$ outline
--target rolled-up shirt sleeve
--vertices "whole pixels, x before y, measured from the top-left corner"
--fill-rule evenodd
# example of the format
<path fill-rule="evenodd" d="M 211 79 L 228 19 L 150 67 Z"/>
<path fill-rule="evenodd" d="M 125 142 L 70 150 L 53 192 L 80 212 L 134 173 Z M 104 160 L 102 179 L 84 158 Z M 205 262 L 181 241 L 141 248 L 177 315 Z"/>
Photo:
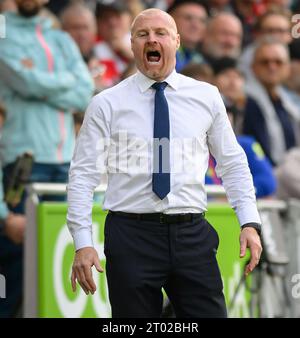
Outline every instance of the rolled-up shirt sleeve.
<path fill-rule="evenodd" d="M 233 131 L 221 96 L 216 88 L 214 88 L 215 92 L 212 111 L 214 120 L 208 132 L 208 143 L 210 152 L 215 158 L 217 163 L 216 170 L 217 175 L 221 177 L 229 202 L 235 211 L 241 226 L 247 223 L 261 223 L 260 217 L 257 209 L 254 185 L 252 176 L 248 164 L 247 158 L 245 152 L 238 143 L 235 135 Z"/>
<path fill-rule="evenodd" d="M 104 146 L 110 138 L 110 130 L 108 122 L 104 112 L 104 105 L 98 94 L 92 100 L 86 111 L 84 121 L 77 140 L 69 172 L 69 180 L 67 188 L 68 204 L 67 224 L 74 241 L 76 251 L 84 247 L 93 246 L 92 235 L 92 217 L 93 195 L 95 189 L 99 184 L 103 175 L 104 175 L 107 161 L 107 148 Z"/>

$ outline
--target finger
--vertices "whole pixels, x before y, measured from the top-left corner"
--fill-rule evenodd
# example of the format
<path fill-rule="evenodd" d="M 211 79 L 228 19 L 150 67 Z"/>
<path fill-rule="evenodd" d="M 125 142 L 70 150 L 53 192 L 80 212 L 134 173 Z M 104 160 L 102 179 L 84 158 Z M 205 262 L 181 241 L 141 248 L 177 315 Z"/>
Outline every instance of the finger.
<path fill-rule="evenodd" d="M 71 282 L 73 292 L 76 292 L 76 275 L 74 269 L 72 269 Z"/>
<path fill-rule="evenodd" d="M 78 283 L 79 283 L 82 289 L 85 293 L 87 295 L 89 295 L 89 292 L 85 285 L 81 282 L 80 282 L 78 278 Z"/>
<path fill-rule="evenodd" d="M 88 296 L 90 289 L 90 288 L 87 282 L 86 283 L 86 279 L 84 271 L 82 267 L 79 267 L 77 270 L 77 275 L 78 281 L 82 288 Z"/>
<path fill-rule="evenodd" d="M 251 271 L 250 264 L 248 264 L 245 269 L 245 273 L 244 271 L 246 277 L 247 275 L 248 277 L 249 273 L 251 273 Z"/>
<path fill-rule="evenodd" d="M 84 267 L 84 272 L 86 280 L 86 282 L 88 286 L 91 293 L 92 293 L 93 295 L 96 290 L 96 286 L 93 279 L 92 274 L 92 272 L 91 267 L 87 266 Z"/>
<path fill-rule="evenodd" d="M 240 256 L 241 258 L 245 256 L 246 252 L 247 243 L 246 239 L 242 238 L 240 240 Z"/>
<path fill-rule="evenodd" d="M 250 247 L 251 257 L 250 263 L 247 265 L 245 273 L 248 274 L 251 272 L 252 272 L 259 262 L 259 250 L 257 249 L 253 249 L 253 247 Z"/>
<path fill-rule="evenodd" d="M 103 272 L 104 271 L 100 264 L 100 262 L 98 258 L 97 257 L 94 261 L 94 265 L 95 265 L 97 271 L 99 272 Z"/>

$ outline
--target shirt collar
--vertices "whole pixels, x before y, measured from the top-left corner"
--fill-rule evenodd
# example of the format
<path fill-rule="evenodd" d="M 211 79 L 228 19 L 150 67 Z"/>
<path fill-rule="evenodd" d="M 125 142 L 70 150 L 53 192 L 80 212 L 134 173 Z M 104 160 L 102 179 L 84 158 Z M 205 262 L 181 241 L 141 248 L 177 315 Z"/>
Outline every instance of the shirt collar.
<path fill-rule="evenodd" d="M 137 84 L 139 88 L 142 93 L 146 92 L 156 81 L 154 80 L 149 78 L 139 71 L 138 71 L 136 75 L 136 78 Z M 177 90 L 179 85 L 179 79 L 178 74 L 175 69 L 172 72 L 164 81 L 167 82 L 170 87 L 171 87 L 175 90 Z"/>

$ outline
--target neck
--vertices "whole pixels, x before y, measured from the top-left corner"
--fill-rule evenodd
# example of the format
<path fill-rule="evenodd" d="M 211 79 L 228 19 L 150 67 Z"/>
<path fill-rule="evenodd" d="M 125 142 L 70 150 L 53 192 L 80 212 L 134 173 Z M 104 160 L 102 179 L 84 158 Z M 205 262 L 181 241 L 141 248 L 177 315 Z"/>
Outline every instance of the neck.
<path fill-rule="evenodd" d="M 150 74 L 145 73 L 141 70 L 139 69 L 140 72 L 147 77 L 157 82 L 161 82 L 168 78 L 170 74 L 174 71 L 175 67 L 174 65 L 174 68 L 173 68 L 166 74 L 162 76 L 157 75 L 156 77 L 154 73 L 152 77 Z"/>
<path fill-rule="evenodd" d="M 265 87 L 268 93 L 272 99 L 278 99 L 278 97 L 277 86 L 273 85 L 266 86 L 265 84 Z"/>

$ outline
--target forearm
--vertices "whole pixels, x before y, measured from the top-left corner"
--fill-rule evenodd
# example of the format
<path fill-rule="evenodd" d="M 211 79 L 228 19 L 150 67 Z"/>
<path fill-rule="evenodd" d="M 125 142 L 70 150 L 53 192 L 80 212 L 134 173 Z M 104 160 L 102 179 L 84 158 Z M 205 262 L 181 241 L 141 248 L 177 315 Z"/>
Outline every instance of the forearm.
<path fill-rule="evenodd" d="M 69 174 L 68 193 L 68 210 L 67 223 L 74 240 L 75 248 L 77 250 L 83 247 L 93 246 L 92 237 L 92 217 L 93 195 L 94 189 L 100 184 L 101 175 L 106 168 L 107 156 L 107 151 L 104 147 L 99 150 L 99 142 L 109 136 L 109 128 L 105 122 L 105 118 L 98 102 L 94 98 L 86 111 L 83 124 L 78 138 L 76 144 L 74 155 L 72 160 Z"/>
<path fill-rule="evenodd" d="M 48 97 L 47 102 L 57 109 L 64 111 L 68 111 L 70 110 L 75 111 L 79 111 L 83 112 L 86 108 L 91 97 L 93 93 L 94 87 L 92 81 L 86 81 L 85 83 L 80 85 L 80 87 L 75 86 L 72 89 L 61 92 L 57 95 Z"/>
<path fill-rule="evenodd" d="M 42 99 L 49 96 L 53 96 L 59 94 L 63 90 L 71 89 L 76 83 L 74 76 L 70 72 L 66 71 L 49 73 L 41 71 L 37 69 L 26 69 L 21 64 L 19 65 L 15 62 L 11 62 L 9 63 L 0 59 L 0 71 L 3 81 L 12 89 L 25 98 L 31 98 Z"/>
<path fill-rule="evenodd" d="M 222 173 L 219 172 L 220 176 L 222 177 L 223 185 L 225 189 L 228 200 L 230 204 L 236 212 L 239 222 L 241 226 L 245 224 L 253 222 L 256 223 L 261 223 L 257 208 L 256 202 L 255 191 L 251 174 L 247 164 L 247 160 L 245 155 L 241 153 L 240 157 L 236 156 L 236 161 L 233 161 L 231 165 L 223 169 Z"/>
<path fill-rule="evenodd" d="M 70 175 L 70 178 L 68 186 L 68 206 L 67 223 L 71 234 L 73 238 L 76 250 L 85 247 L 93 246 L 92 233 L 92 221 L 91 214 L 93 202 L 93 188 L 87 186 L 86 181 L 82 182 L 80 178 L 76 175 Z"/>

